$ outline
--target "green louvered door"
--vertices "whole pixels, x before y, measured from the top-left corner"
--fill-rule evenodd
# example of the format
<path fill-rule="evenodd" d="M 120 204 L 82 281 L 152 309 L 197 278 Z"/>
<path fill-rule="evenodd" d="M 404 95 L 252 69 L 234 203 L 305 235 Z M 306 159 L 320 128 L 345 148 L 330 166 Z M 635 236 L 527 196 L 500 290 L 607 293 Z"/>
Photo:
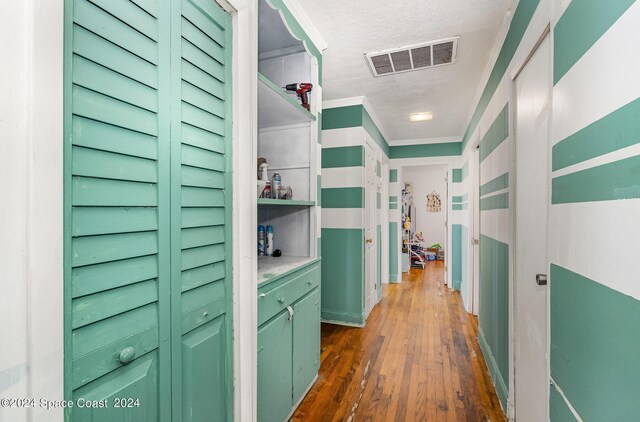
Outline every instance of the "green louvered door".
<path fill-rule="evenodd" d="M 66 413 L 72 421 L 223 421 L 232 419 L 232 373 L 230 224 L 231 24 L 229 15 L 211 0 L 68 0 L 65 10 L 65 397 L 80 401 Z M 81 408 L 77 404 L 89 399 L 108 408 Z"/>

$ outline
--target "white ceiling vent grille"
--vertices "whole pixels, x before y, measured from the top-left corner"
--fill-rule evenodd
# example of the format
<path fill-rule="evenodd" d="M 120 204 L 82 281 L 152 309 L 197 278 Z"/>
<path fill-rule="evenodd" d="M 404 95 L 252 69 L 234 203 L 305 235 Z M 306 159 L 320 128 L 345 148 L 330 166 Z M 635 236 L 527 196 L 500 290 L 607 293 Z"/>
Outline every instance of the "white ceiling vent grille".
<path fill-rule="evenodd" d="M 374 77 L 382 76 L 411 71 L 436 67 L 452 64 L 456 62 L 457 50 L 459 37 L 445 39 L 394 49 L 364 54 L 365 58 L 372 72 Z"/>

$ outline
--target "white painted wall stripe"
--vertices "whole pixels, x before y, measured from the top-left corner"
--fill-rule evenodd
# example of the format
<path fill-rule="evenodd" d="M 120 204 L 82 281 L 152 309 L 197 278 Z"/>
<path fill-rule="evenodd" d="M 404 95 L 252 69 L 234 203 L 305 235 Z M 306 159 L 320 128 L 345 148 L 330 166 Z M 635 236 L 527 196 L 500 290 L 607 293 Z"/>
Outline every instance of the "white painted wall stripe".
<path fill-rule="evenodd" d="M 360 229 L 364 228 L 364 208 L 324 208 L 321 210 L 322 214 L 322 228 L 341 228 L 346 229 L 355 228 Z"/>
<path fill-rule="evenodd" d="M 640 2 L 635 2 L 619 19 L 584 55 L 554 87 L 553 124 L 553 144 L 562 140 L 626 104 L 640 97 L 640 81 L 637 70 L 640 66 L 640 56 L 621 45 L 634 46 L 640 45 L 640 31 L 637 26 L 640 21 Z"/>
<path fill-rule="evenodd" d="M 480 197 L 483 198 L 491 196 L 510 192 L 510 190 L 509 188 L 505 188 L 500 190 L 491 192 L 483 195 Z"/>
<path fill-rule="evenodd" d="M 558 177 L 606 164 L 635 156 L 640 155 L 640 144 L 636 144 L 616 151 L 593 158 L 576 164 L 556 171 L 552 173 L 552 177 Z"/>
<path fill-rule="evenodd" d="M 550 261 L 613 289 L 640 300 L 640 283 L 638 283 L 638 272 L 633 268 L 640 258 L 640 199 L 603 201 L 552 205 L 551 209 L 550 244 Z M 568 248 L 567 241 L 571 242 Z"/>
<path fill-rule="evenodd" d="M 509 165 L 511 162 L 511 154 L 510 150 L 513 138 L 509 137 L 501 143 L 480 165 L 480 186 L 500 176 L 506 172 L 510 171 Z"/>
<path fill-rule="evenodd" d="M 511 232 L 510 209 L 497 209 L 491 210 L 481 211 L 481 221 L 480 228 L 481 234 L 487 236 L 504 243 L 509 244 L 511 243 Z"/>
<path fill-rule="evenodd" d="M 322 148 L 330 148 L 350 146 L 364 145 L 366 132 L 363 127 L 359 126 L 359 127 L 331 129 L 322 131 Z"/>
<path fill-rule="evenodd" d="M 364 167 L 360 166 L 356 167 L 323 168 L 322 172 L 322 188 L 332 188 L 355 187 L 364 187 Z"/>

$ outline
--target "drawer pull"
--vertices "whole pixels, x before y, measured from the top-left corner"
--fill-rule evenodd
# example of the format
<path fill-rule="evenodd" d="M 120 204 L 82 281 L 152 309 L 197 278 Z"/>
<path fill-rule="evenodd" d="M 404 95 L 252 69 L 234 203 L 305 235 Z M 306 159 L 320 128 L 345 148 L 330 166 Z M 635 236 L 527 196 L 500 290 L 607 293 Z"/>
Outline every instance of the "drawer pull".
<path fill-rule="evenodd" d="M 264 293 L 262 293 L 258 295 L 260 296 L 258 297 L 262 298 L 266 297 L 266 294 Z"/>
<path fill-rule="evenodd" d="M 278 297 L 278 302 L 282 304 L 283 302 L 284 304 L 285 299 L 284 297 L 280 297 L 279 299 Z"/>
<path fill-rule="evenodd" d="M 294 310 L 291 306 L 287 306 L 287 310 L 289 314 L 288 322 L 289 320 L 290 322 L 293 318 L 294 314 Z"/>
<path fill-rule="evenodd" d="M 118 359 L 122 364 L 126 364 L 132 361 L 135 357 L 135 349 L 132 347 L 127 347 L 121 351 Z"/>

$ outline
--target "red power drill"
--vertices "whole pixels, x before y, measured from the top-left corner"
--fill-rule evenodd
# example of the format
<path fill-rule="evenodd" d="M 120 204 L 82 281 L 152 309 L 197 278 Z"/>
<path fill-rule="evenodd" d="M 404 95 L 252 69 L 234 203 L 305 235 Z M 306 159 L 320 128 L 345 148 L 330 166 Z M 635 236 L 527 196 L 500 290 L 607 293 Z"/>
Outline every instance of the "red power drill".
<path fill-rule="evenodd" d="M 301 104 L 305 109 L 310 110 L 310 105 L 308 99 L 308 93 L 312 91 L 312 83 L 294 83 L 292 84 L 287 84 L 285 88 L 288 91 L 296 92 L 297 96 L 301 100 Z"/>

